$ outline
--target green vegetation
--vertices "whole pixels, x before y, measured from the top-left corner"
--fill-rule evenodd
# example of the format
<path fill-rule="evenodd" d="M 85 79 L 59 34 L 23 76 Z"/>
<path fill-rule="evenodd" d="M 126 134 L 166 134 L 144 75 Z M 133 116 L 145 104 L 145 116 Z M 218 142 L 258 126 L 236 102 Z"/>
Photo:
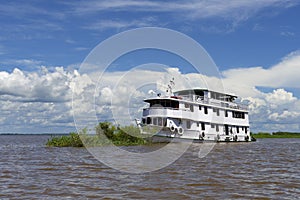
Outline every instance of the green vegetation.
<path fill-rule="evenodd" d="M 121 127 L 117 127 L 113 125 L 109 122 L 101 122 L 96 128 L 96 134 L 99 138 L 103 138 L 104 134 L 113 144 L 118 145 L 126 146 L 131 145 L 140 145 L 145 144 L 148 142 L 144 139 L 143 139 L 138 127 L 132 125 L 128 126 Z"/>
<path fill-rule="evenodd" d="M 121 127 L 117 127 L 113 125 L 109 122 L 100 122 L 95 128 L 97 134 L 93 135 L 86 134 L 88 130 L 84 129 L 78 134 L 72 132 L 68 135 L 51 137 L 46 144 L 47 146 L 58 147 L 81 147 L 85 146 L 92 147 L 112 144 L 121 146 L 138 145 L 148 144 L 150 142 L 144 139 L 143 139 L 138 127 L 132 125 L 128 126 Z"/>
<path fill-rule="evenodd" d="M 49 138 L 46 144 L 47 146 L 58 147 L 83 147 L 83 144 L 81 139 L 80 138 L 79 134 L 72 132 L 68 135 L 58 136 L 53 137 L 52 135 L 50 139 Z"/>
<path fill-rule="evenodd" d="M 271 133 L 263 132 L 258 132 L 260 133 L 256 133 L 252 134 L 253 137 L 257 139 L 258 138 L 300 138 L 300 133 L 288 132 L 275 132 Z"/>

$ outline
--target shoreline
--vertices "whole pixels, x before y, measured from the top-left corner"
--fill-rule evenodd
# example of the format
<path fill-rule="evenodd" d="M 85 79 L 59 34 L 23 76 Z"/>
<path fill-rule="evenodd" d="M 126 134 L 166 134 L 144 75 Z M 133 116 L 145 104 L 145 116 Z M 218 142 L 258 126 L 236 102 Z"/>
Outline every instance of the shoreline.
<path fill-rule="evenodd" d="M 300 133 L 296 132 L 275 132 L 271 133 L 265 132 L 260 132 L 258 133 L 252 133 L 251 136 L 257 139 L 268 138 L 300 138 Z"/>

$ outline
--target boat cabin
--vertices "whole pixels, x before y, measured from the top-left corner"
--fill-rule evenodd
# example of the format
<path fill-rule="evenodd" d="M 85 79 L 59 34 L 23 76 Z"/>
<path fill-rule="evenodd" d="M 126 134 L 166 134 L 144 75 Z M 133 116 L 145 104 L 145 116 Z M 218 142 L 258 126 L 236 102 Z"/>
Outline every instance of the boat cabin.
<path fill-rule="evenodd" d="M 196 99 L 200 98 L 202 100 L 211 98 L 212 99 L 213 99 L 230 102 L 234 102 L 234 101 L 237 97 L 238 96 L 223 93 L 212 91 L 206 90 L 208 89 L 190 89 L 188 90 L 183 90 L 175 92 L 174 91 L 174 96 L 177 96 L 188 97 L 192 99 L 193 96 L 196 96 Z"/>

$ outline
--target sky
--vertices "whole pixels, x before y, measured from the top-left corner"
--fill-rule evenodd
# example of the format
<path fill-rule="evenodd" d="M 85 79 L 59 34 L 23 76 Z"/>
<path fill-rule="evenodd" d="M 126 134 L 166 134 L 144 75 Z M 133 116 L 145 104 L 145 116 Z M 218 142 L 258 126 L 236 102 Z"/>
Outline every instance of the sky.
<path fill-rule="evenodd" d="M 86 119 L 95 114 L 99 120 L 112 120 L 128 117 L 130 122 L 141 115 L 142 101 L 149 94 L 144 91 L 166 84 L 170 77 L 175 77 L 178 89 L 184 86 L 204 86 L 194 81 L 199 79 L 212 86 L 216 81 L 216 77 L 200 75 L 187 60 L 167 52 L 148 49 L 131 52 L 116 59 L 102 76 L 82 69 L 82 65 L 95 47 L 114 35 L 138 28 L 149 27 L 165 28 L 179 32 L 191 38 L 202 46 L 216 65 L 219 77 L 226 91 L 241 96 L 241 100 L 249 103 L 250 115 L 250 127 L 253 132 L 264 131 L 270 132 L 279 131 L 300 131 L 300 88 L 299 84 L 300 70 L 300 1 L 296 0 L 234 0 L 230 1 L 214 0 L 158 1 L 138 0 L 63 1 L 13 0 L 0 3 L 0 133 L 63 133 L 75 130 L 74 115 L 79 114 Z M 121 43 L 117 48 L 123 48 Z M 153 70 L 154 62 L 157 67 Z M 126 109 L 121 107 L 126 104 Z M 186 84 L 182 83 L 191 80 Z"/>

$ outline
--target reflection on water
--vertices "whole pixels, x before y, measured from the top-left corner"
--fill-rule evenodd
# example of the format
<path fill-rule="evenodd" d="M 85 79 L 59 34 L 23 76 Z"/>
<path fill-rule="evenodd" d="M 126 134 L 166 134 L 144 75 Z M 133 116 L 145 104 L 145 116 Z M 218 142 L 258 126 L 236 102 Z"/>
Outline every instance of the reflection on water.
<path fill-rule="evenodd" d="M 198 158 L 199 150 L 203 144 L 193 144 L 184 155 L 174 163 L 160 170 L 143 174 L 131 174 L 123 173 L 108 167 L 98 161 L 84 148 L 48 148 L 44 146 L 48 136 L 7 136 L 1 135 L 0 140 L 0 199 L 35 199 L 62 199 L 66 198 L 83 199 L 97 199 L 107 197 L 117 199 L 130 198 L 145 199 L 160 199 L 165 198 L 180 199 L 185 198 L 242 199 L 252 199 L 256 198 L 275 199 L 297 199 L 300 195 L 300 171 L 299 151 L 300 139 L 261 139 L 254 143 L 218 143 L 206 157 Z M 137 146 L 135 147 L 123 147 L 128 148 L 133 152 L 157 150 L 159 146 Z"/>

